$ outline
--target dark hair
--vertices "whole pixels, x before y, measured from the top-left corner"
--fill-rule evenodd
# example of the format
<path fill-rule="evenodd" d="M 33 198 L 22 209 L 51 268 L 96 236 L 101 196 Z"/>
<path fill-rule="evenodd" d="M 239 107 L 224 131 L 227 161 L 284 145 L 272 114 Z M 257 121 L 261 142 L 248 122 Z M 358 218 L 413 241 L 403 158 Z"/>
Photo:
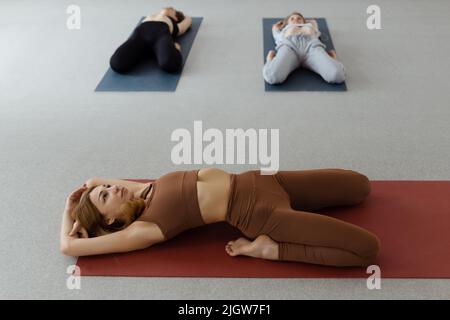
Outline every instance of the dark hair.
<path fill-rule="evenodd" d="M 176 11 L 176 15 L 175 13 L 177 20 L 178 23 L 182 22 L 185 18 L 185 17 L 184 13 L 180 11 Z"/>

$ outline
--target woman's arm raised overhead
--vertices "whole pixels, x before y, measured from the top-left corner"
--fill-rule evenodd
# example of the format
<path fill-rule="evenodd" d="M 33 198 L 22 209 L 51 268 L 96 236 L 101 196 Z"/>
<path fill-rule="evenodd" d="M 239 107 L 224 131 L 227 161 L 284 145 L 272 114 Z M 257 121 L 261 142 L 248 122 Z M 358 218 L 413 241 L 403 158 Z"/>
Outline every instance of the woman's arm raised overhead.
<path fill-rule="evenodd" d="M 184 34 L 189 28 L 192 24 L 192 18 L 186 15 L 182 22 L 178 23 L 178 30 L 179 28 L 178 36 Z"/>
<path fill-rule="evenodd" d="M 282 35 L 281 30 L 284 26 L 283 20 L 281 20 L 272 25 L 272 33 L 273 37 L 276 42 L 282 38 Z"/>
<path fill-rule="evenodd" d="M 62 240 L 61 245 L 61 250 L 65 255 L 74 256 L 82 256 L 103 254 L 112 253 L 125 252 L 147 248 L 153 244 L 162 241 L 159 228 L 153 223 L 139 221 L 134 223 L 125 229 L 120 231 L 101 236 L 90 238 L 79 238 L 75 236 L 66 235 Z"/>
<path fill-rule="evenodd" d="M 126 229 L 105 235 L 91 238 L 81 238 L 77 235 L 79 231 L 84 237 L 88 235 L 74 225 L 75 222 L 72 213 L 80 198 L 83 193 L 88 188 L 84 186 L 74 191 L 68 196 L 63 216 L 60 237 L 60 249 L 64 254 L 72 256 L 77 256 L 101 254 L 117 252 L 123 252 L 146 248 L 155 243 L 163 241 L 164 237 L 161 231 L 157 225 L 153 223 L 141 221 L 136 221 L 126 228 Z"/>

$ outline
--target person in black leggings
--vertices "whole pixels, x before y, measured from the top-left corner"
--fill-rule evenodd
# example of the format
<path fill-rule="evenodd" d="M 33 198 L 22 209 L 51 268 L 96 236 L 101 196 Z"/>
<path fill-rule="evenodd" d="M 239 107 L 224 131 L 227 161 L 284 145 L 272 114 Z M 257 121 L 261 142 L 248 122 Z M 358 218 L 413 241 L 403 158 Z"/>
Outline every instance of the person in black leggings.
<path fill-rule="evenodd" d="M 129 72 L 140 62 L 154 56 L 160 68 L 168 72 L 173 73 L 180 72 L 182 65 L 181 46 L 173 40 L 185 32 L 192 25 L 192 19 L 171 7 L 165 7 L 157 14 L 147 16 L 134 30 L 131 36 L 115 51 L 110 60 L 110 65 L 113 70 L 119 73 L 124 74 Z"/>

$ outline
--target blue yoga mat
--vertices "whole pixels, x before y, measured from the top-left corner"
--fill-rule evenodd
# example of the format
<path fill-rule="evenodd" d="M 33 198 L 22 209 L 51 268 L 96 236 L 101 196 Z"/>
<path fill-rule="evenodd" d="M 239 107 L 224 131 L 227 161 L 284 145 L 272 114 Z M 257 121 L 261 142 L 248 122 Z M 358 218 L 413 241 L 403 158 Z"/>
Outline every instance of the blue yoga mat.
<path fill-rule="evenodd" d="M 265 82 L 265 91 L 346 91 L 347 89 L 345 82 L 340 84 L 330 84 L 323 80 L 319 75 L 312 71 L 303 68 L 299 68 L 290 74 L 284 83 L 281 84 L 271 85 Z M 269 51 L 275 49 L 275 42 L 272 35 L 272 25 L 283 18 L 264 18 L 263 21 L 264 62 Z M 334 49 L 332 41 L 325 18 L 314 18 L 317 21 L 321 35 L 320 39 L 326 46 L 326 50 L 330 50 Z M 308 19 L 313 19 L 311 18 L 305 18 Z"/>
<path fill-rule="evenodd" d="M 175 74 L 168 73 L 160 69 L 154 59 L 149 59 L 149 61 L 142 62 L 131 72 L 127 74 L 121 74 L 114 72 L 110 67 L 107 71 L 94 91 L 116 91 L 120 92 L 135 91 L 175 91 L 182 72 Z M 177 38 L 177 42 L 181 44 L 181 51 L 184 65 L 203 18 L 199 17 L 193 17 L 191 26 L 186 33 Z M 121 45 L 118 42 L 117 46 Z"/>

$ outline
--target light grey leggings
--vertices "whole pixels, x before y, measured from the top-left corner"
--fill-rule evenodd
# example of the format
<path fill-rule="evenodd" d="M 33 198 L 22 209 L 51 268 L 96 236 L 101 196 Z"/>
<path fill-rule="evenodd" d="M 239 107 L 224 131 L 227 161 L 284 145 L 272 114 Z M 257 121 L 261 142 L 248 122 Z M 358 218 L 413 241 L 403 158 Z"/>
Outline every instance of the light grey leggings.
<path fill-rule="evenodd" d="M 312 45 L 305 39 L 296 39 L 295 46 L 283 45 L 279 47 L 276 55 L 271 61 L 267 61 L 263 69 L 264 80 L 270 84 L 278 84 L 284 82 L 290 73 L 301 66 L 311 70 L 317 73 L 328 83 L 342 83 L 345 79 L 345 73 L 343 64 L 335 59 L 331 58 L 322 45 Z"/>

